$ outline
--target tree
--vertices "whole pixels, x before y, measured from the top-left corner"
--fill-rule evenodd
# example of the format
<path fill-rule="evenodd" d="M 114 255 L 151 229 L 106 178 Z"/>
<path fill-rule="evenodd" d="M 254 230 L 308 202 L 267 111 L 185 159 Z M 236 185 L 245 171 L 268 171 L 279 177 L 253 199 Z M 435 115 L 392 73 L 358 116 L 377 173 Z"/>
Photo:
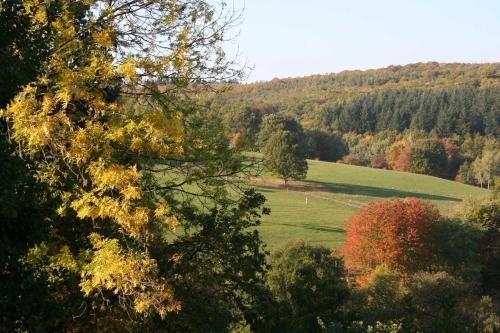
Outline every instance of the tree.
<path fill-rule="evenodd" d="M 412 153 L 413 155 L 412 147 L 409 143 L 402 141 L 398 141 L 390 146 L 386 153 L 386 159 L 389 166 L 392 170 L 405 171 L 410 171 L 411 169 Z"/>
<path fill-rule="evenodd" d="M 270 261 L 271 267 L 268 277 L 269 286 L 278 304 L 279 331 L 294 332 L 315 332 L 320 330 L 318 318 L 323 322 L 341 322 L 345 320 L 344 305 L 348 298 L 349 292 L 344 275 L 343 265 L 341 259 L 332 254 L 329 248 L 311 246 L 301 242 L 288 244 L 271 255 Z"/>
<path fill-rule="evenodd" d="M 419 272 L 411 277 L 408 283 L 409 295 L 411 295 L 411 300 L 415 313 L 415 325 L 418 332 L 430 332 L 441 333 L 464 332 L 471 321 L 466 312 L 467 308 L 466 303 L 471 303 L 471 287 L 459 279 L 445 272 Z"/>
<path fill-rule="evenodd" d="M 442 220 L 436 206 L 430 203 L 411 198 L 371 203 L 363 208 L 349 219 L 346 226 L 347 237 L 342 252 L 346 261 L 346 267 L 354 273 L 360 274 L 361 278 L 365 278 L 378 266 L 384 264 L 390 269 L 405 274 L 410 274 L 430 267 L 433 262 L 433 256 L 431 250 L 431 227 Z"/>
<path fill-rule="evenodd" d="M 440 141 L 431 139 L 418 140 L 414 145 L 412 151 L 411 170 L 412 172 L 437 176 L 446 174 L 447 164 L 447 156 L 443 145 Z"/>
<path fill-rule="evenodd" d="M 300 145 L 305 147 L 304 132 L 301 125 L 293 118 L 289 116 L 284 115 L 281 113 L 275 113 L 267 115 L 263 118 L 261 128 L 259 134 L 258 140 L 258 144 L 261 149 L 265 146 L 273 134 L 279 131 L 286 131 L 290 133 L 293 137 L 293 141 Z"/>
<path fill-rule="evenodd" d="M 274 132 L 267 141 L 263 149 L 264 159 L 264 165 L 267 169 L 276 174 L 284 180 L 285 186 L 289 180 L 292 179 L 298 180 L 306 177 L 308 167 L 303 148 L 296 141 L 293 134 L 288 131 L 279 130 L 281 131 Z"/>
<path fill-rule="evenodd" d="M 474 161 L 472 165 L 475 177 L 482 188 L 483 183 L 487 183 L 487 188 L 489 189 L 491 184 L 495 182 L 496 177 L 500 176 L 500 151 L 484 150 L 481 156 Z"/>
<path fill-rule="evenodd" d="M 344 143 L 341 136 L 335 133 L 331 134 L 323 131 L 317 130 L 310 130 L 306 132 L 308 144 L 307 145 L 307 157 L 311 159 L 315 159 L 316 158 L 323 161 L 332 161 L 334 162 L 339 160 L 343 157 L 346 152 L 347 148 Z"/>
<path fill-rule="evenodd" d="M 472 185 L 476 184 L 472 165 L 469 161 L 465 161 L 464 163 L 460 165 L 457 175 L 455 180 L 463 183 Z"/>
<path fill-rule="evenodd" d="M 50 48 L 46 47 L 49 40 L 48 31 L 47 27 L 34 24 L 33 19 L 26 11 L 21 0 L 5 0 L 0 7 L 0 62 L 2 65 L 0 68 L 0 109 L 3 109 L 24 85 L 32 81 L 39 74 L 42 63 L 50 53 Z"/>
<path fill-rule="evenodd" d="M 240 107 L 227 114 L 224 120 L 226 126 L 237 139 L 234 143 L 235 146 L 240 149 L 253 150 L 257 150 L 257 140 L 263 116 L 267 114 L 275 112 L 275 111 L 272 107 L 265 105 L 259 105 L 250 107 L 248 106 Z"/>
<path fill-rule="evenodd" d="M 500 292 L 500 199 L 494 197 L 481 200 L 471 200 L 466 202 L 459 213 L 458 218 L 466 225 L 472 227 L 480 234 L 476 239 L 476 251 L 477 261 L 480 265 L 481 286 L 484 293 L 493 294 Z"/>
<path fill-rule="evenodd" d="M 258 234 L 244 229 L 258 223 L 264 197 L 244 190 L 228 195 L 226 177 L 244 171 L 243 159 L 232 152 L 217 119 L 205 119 L 203 109 L 187 94 L 211 81 L 237 76 L 240 70 L 225 58 L 221 46 L 228 28 L 235 20 L 223 7 L 214 7 L 204 0 L 60 1 L 51 2 L 20 0 L 19 7 L 31 26 L 29 31 L 42 30 L 49 54 L 37 72 L 1 114 L 17 153 L 30 164 L 37 182 L 43 185 L 57 206 L 49 209 L 50 219 L 34 217 L 32 222 L 46 225 L 47 231 L 42 241 L 31 243 L 18 262 L 35 277 L 40 290 L 59 303 L 59 308 L 49 315 L 41 308 L 30 316 L 13 316 L 8 319 L 14 330 L 35 330 L 31 317 L 44 318 L 50 332 L 67 330 L 132 331 L 146 327 L 162 331 L 183 327 L 190 331 L 204 331 L 207 324 L 226 328 L 232 323 L 258 317 L 249 315 L 248 306 L 258 294 L 249 287 L 249 280 L 257 285 L 265 268 Z M 193 321 L 191 316 L 210 310 L 212 314 L 204 323 Z M 19 47 L 38 55 L 38 45 L 23 44 Z M 195 302 L 197 296 L 211 298 L 212 302 Z M 209 275 L 214 268 L 213 260 L 217 260 L 219 274 Z M 197 290 L 206 287 L 201 294 L 189 295 L 186 290 Z"/>

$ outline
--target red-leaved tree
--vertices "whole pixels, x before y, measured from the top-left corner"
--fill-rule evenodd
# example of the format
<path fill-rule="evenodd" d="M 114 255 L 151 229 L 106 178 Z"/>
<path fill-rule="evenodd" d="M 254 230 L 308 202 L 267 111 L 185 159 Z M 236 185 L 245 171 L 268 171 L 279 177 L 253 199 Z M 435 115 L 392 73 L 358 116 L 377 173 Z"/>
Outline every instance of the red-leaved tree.
<path fill-rule="evenodd" d="M 371 203 L 352 216 L 347 223 L 347 236 L 344 248 L 340 250 L 345 258 L 346 266 L 350 271 L 355 272 L 362 277 L 366 277 L 379 265 L 384 264 L 390 268 L 398 271 L 403 274 L 412 273 L 429 267 L 432 262 L 431 243 L 431 229 L 433 225 L 441 221 L 441 217 L 436 206 L 431 203 L 411 198 L 397 199 Z"/>

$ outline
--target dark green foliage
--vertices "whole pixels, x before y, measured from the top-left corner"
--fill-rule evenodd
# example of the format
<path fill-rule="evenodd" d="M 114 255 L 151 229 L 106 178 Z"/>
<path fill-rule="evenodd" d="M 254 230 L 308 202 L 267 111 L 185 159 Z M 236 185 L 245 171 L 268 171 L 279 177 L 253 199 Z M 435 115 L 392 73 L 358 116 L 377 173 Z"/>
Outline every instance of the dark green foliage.
<path fill-rule="evenodd" d="M 25 12 L 22 2 L 18 0 L 2 0 L 0 12 L 0 109 L 5 107 L 20 89 L 24 85 L 34 80 L 45 58 L 51 51 L 48 46 L 49 32 L 44 28 L 35 27 L 30 20 L 29 16 Z"/>
<path fill-rule="evenodd" d="M 158 257 L 163 259 L 161 266 L 179 278 L 174 280 L 174 294 L 182 303 L 182 311 L 170 314 L 163 320 L 156 318 L 150 321 L 148 331 L 189 332 L 227 332 L 231 325 L 240 321 L 244 321 L 253 327 L 259 326 L 261 318 L 265 315 L 262 311 L 262 305 L 269 302 L 268 294 L 265 288 L 264 273 L 266 269 L 265 254 L 261 249 L 262 243 L 257 232 L 247 229 L 258 225 L 261 214 L 267 214 L 268 210 L 261 207 L 265 200 L 264 196 L 248 189 L 238 206 L 221 206 L 206 214 L 198 213 L 187 208 L 184 212 L 184 218 L 189 219 L 195 226 L 193 230 L 178 238 L 169 246 L 159 242 L 156 249 Z M 177 261 L 168 260 L 174 255 L 179 256 Z"/>
<path fill-rule="evenodd" d="M 500 294 L 500 198 L 487 199 L 482 202 L 477 202 L 471 201 L 465 206 L 460 217 L 463 222 L 477 229 L 480 233 L 480 237 L 478 243 L 478 262 L 481 266 L 481 285 L 484 293 L 491 294 Z"/>
<path fill-rule="evenodd" d="M 259 134 L 258 142 L 258 146 L 262 148 L 264 147 L 273 134 L 279 131 L 284 131 L 289 132 L 292 136 L 295 143 L 302 145 L 304 145 L 305 141 L 304 132 L 301 125 L 293 118 L 282 114 L 276 113 L 278 114 L 271 114 L 263 118 L 263 120 Z"/>
<path fill-rule="evenodd" d="M 231 112 L 226 113 L 224 121 L 225 127 L 231 131 L 232 136 L 237 138 L 235 145 L 237 148 L 247 150 L 255 150 L 262 119 L 266 115 L 275 112 L 276 110 L 265 105 L 259 106 L 245 106 L 237 109 Z"/>
<path fill-rule="evenodd" d="M 19 261 L 26 253 L 29 248 L 44 238 L 46 227 L 43 222 L 49 209 L 43 207 L 44 198 L 47 194 L 41 186 L 36 185 L 31 173 L 20 158 L 13 156 L 13 150 L 2 135 L 0 143 L 0 159 L 1 163 L 0 174 L 0 200 L 1 204 L 0 211 L 0 311 L 0 332 L 12 332 L 18 327 L 44 329 L 40 307 L 45 293 L 39 287 L 31 273 L 23 268 Z M 23 318 L 30 318 L 29 323 L 24 323 Z"/>
<path fill-rule="evenodd" d="M 304 179 L 307 173 L 306 148 L 307 142 L 302 127 L 294 118 L 279 114 L 271 114 L 263 118 L 261 129 L 259 134 L 258 145 L 264 155 L 264 166 L 270 171 L 274 173 L 284 180 L 285 184 L 291 179 Z"/>
<path fill-rule="evenodd" d="M 445 272 L 441 272 L 431 273 L 424 272 L 418 273 L 411 277 L 408 286 L 411 303 L 415 310 L 415 325 L 418 331 L 433 333 L 446 333 L 467 332 L 467 325 L 471 320 L 463 310 L 464 303 L 469 300 L 470 285 L 468 286 L 462 281 Z"/>
<path fill-rule="evenodd" d="M 429 132 L 434 131 L 441 136 L 450 136 L 455 133 L 461 135 L 469 133 L 499 135 L 500 121 L 500 87 L 499 80 L 500 64 L 456 64 L 420 63 L 403 66 L 398 66 L 366 71 L 347 71 L 336 74 L 322 75 L 291 79 L 273 80 L 269 82 L 239 86 L 215 98 L 223 107 L 224 112 L 230 112 L 234 105 L 241 104 L 244 99 L 246 105 L 257 105 L 265 103 L 274 107 L 284 113 L 294 115 L 303 122 L 312 122 L 311 129 L 335 129 L 343 132 L 370 133 L 385 130 L 402 131 L 409 128 Z"/>
<path fill-rule="evenodd" d="M 303 148 L 297 141 L 296 137 L 291 132 L 283 130 L 279 130 L 270 136 L 262 150 L 264 157 L 264 166 L 270 171 L 276 174 L 285 181 L 285 185 L 289 179 L 299 180 L 306 177 L 308 167 Z"/>
<path fill-rule="evenodd" d="M 344 277 L 344 269 L 341 259 L 332 254 L 331 250 L 323 247 L 310 246 L 303 243 L 291 243 L 272 255 L 270 260 L 271 268 L 268 277 L 269 286 L 278 304 L 279 311 L 276 318 L 279 322 L 280 332 L 318 332 L 320 328 L 318 319 L 324 323 L 335 322 L 342 322 L 345 318 L 345 310 L 344 305 L 347 300 L 349 293 L 346 281 Z"/>
<path fill-rule="evenodd" d="M 479 259 L 480 243 L 482 236 L 482 232 L 475 226 L 456 218 L 444 218 L 442 222 L 433 226 L 431 231 L 432 245 L 432 252 L 434 256 L 434 261 L 433 270 L 444 271 L 448 272 L 467 281 L 476 281 L 480 280 L 481 273 L 480 272 L 482 268 Z"/>
<path fill-rule="evenodd" d="M 307 150 L 307 158 L 312 159 L 318 159 L 324 161 L 330 161 L 334 162 L 340 160 L 347 152 L 347 148 L 341 136 L 335 133 L 331 134 L 324 131 L 318 130 L 311 130 L 306 132 L 307 144 L 306 142 Z"/>
<path fill-rule="evenodd" d="M 434 175 L 443 175 L 446 173 L 447 163 L 447 159 L 443 144 L 439 141 L 431 139 L 418 140 L 413 147 L 413 152 L 411 166 L 411 171 L 416 173 Z"/>

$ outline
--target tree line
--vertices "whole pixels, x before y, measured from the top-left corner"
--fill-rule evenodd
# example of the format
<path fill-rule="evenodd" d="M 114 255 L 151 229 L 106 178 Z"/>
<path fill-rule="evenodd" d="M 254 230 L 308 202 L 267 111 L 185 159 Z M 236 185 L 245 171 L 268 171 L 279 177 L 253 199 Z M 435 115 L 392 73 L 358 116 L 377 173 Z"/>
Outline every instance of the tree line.
<path fill-rule="evenodd" d="M 277 171 L 282 163 L 282 171 L 276 173 L 283 176 L 283 170 L 301 170 L 294 166 L 308 158 L 364 166 L 425 174 L 455 180 L 469 184 L 490 187 L 500 175 L 500 142 L 496 136 L 475 134 L 440 136 L 436 133 L 413 129 L 407 129 L 403 131 L 385 130 L 372 133 L 358 134 L 354 132 L 343 132 L 323 129 L 306 122 L 300 122 L 296 117 L 282 113 L 278 109 L 265 106 L 238 108 L 224 115 L 223 122 L 232 144 L 237 149 L 251 151 L 261 151 L 264 155 L 264 159 L 269 169 Z M 274 137 L 270 144 L 272 135 L 282 131 L 288 131 L 294 139 L 290 142 Z M 295 164 L 284 168 L 285 164 L 280 162 L 286 154 L 289 161 L 296 160 Z M 300 171 L 294 179 L 302 179 L 305 175 L 305 171 Z M 277 154 L 277 150 L 283 150 L 282 154 Z"/>
<path fill-rule="evenodd" d="M 366 71 L 349 71 L 332 74 L 239 85 L 233 84 L 229 86 L 229 90 L 215 96 L 204 95 L 214 106 L 220 108 L 223 113 L 231 113 L 243 108 L 278 109 L 282 112 L 293 116 L 312 127 L 329 131 L 336 130 L 343 132 L 372 133 L 384 130 L 402 131 L 406 129 L 421 130 L 443 136 L 474 134 L 498 136 L 500 113 L 500 65 L 496 63 L 480 65 L 427 63 L 398 66 Z"/>

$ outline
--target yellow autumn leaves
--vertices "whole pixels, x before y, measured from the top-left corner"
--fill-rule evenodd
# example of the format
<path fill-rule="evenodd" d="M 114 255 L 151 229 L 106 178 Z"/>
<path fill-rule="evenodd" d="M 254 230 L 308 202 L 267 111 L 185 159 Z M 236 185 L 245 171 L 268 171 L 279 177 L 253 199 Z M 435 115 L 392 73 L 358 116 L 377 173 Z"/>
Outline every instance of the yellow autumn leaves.
<path fill-rule="evenodd" d="M 48 185 L 52 193 L 59 196 L 62 205 L 56 211 L 61 215 L 72 216 L 97 226 L 101 223 L 113 223 L 117 231 L 112 236 L 93 234 L 90 240 L 94 247 L 83 262 L 71 262 L 68 251 L 55 256 L 53 265 L 57 270 L 63 260 L 82 275 L 81 287 L 86 296 L 104 289 L 132 299 L 136 312 L 156 311 L 160 316 L 179 309 L 166 280 L 159 278 L 155 260 L 149 257 L 148 252 L 138 253 L 124 249 L 122 238 L 144 246 L 141 242 L 149 237 L 150 226 L 154 223 L 174 229 L 181 224 L 166 199 L 155 193 L 156 181 L 146 170 L 153 169 L 156 164 L 168 164 L 170 160 L 181 159 L 186 143 L 186 130 L 182 113 L 173 105 L 160 105 L 145 97 L 134 100 L 131 107 L 127 102 L 135 98 L 128 95 L 148 95 L 147 82 L 162 76 L 163 84 L 172 84 L 176 90 L 187 86 L 195 64 L 205 71 L 207 64 L 203 61 L 200 51 L 192 46 L 194 30 L 203 5 L 185 18 L 183 3 L 173 0 L 118 1 L 114 2 L 94 0 L 68 1 L 22 0 L 26 12 L 35 27 L 49 33 L 51 55 L 45 60 L 41 73 L 34 83 L 27 86 L 1 114 L 8 124 L 11 138 L 17 143 L 20 154 L 35 161 L 37 178 Z M 150 24 L 124 24 L 124 16 L 128 21 L 134 13 L 139 5 L 143 13 L 154 12 Z M 204 149 L 204 142 L 197 138 L 192 144 L 197 149 Z M 166 47 L 157 44 L 168 40 L 173 42 Z M 208 42 L 199 35 L 202 47 Z M 48 15 L 55 11 L 58 15 Z"/>
<path fill-rule="evenodd" d="M 159 315 L 163 317 L 166 313 L 180 310 L 181 305 L 173 299 L 173 292 L 168 286 L 167 280 L 162 283 L 151 280 L 151 276 L 156 276 L 158 271 L 155 261 L 138 253 L 124 253 L 117 240 L 111 239 L 105 239 L 94 233 L 91 237 L 91 241 L 95 250 L 92 261 L 83 268 L 81 287 L 83 291 L 87 296 L 102 289 L 112 290 L 117 294 L 132 296 L 134 304 L 134 310 L 139 313 L 143 313 L 152 307 L 156 308 Z"/>

